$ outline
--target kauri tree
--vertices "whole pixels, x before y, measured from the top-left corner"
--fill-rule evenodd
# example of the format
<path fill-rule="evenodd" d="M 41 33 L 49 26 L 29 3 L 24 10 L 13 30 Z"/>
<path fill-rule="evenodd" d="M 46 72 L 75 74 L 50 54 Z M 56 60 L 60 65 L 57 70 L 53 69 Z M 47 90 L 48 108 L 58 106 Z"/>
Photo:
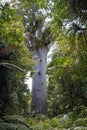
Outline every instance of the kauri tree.
<path fill-rule="evenodd" d="M 35 67 L 34 68 L 35 73 L 34 73 L 33 77 L 32 88 L 32 95 L 31 108 L 31 112 L 38 113 L 43 113 L 43 114 L 47 112 L 47 96 L 46 79 L 46 62 L 48 49 L 48 45 L 49 45 L 51 41 L 51 37 L 50 28 L 45 26 L 44 27 L 45 17 L 42 11 L 42 10 L 39 9 L 39 7 L 38 3 L 33 3 L 35 4 L 32 4 L 31 8 L 26 11 L 27 12 L 26 16 L 24 20 L 24 24 L 26 25 L 27 29 L 27 45 L 29 49 L 33 52 L 34 59 L 36 63 Z M 27 24 L 26 22 L 27 20 Z"/>

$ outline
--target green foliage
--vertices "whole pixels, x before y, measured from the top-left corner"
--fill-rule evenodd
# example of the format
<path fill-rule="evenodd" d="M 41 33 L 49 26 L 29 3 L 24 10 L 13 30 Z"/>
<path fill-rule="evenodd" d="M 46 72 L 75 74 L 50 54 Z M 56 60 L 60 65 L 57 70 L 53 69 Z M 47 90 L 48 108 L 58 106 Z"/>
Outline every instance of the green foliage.
<path fill-rule="evenodd" d="M 2 77 L 0 83 L 5 85 L 3 86 L 1 86 L 3 95 L 5 95 L 0 101 L 3 102 L 4 102 L 0 107 L 1 108 L 5 104 L 7 104 L 7 106 L 5 105 L 5 107 L 0 114 L 21 114 L 26 114 L 28 111 L 28 100 L 30 100 L 30 93 L 27 87 L 24 83 L 25 76 L 27 72 L 27 70 L 32 70 L 33 68 L 33 64 L 34 64 L 31 52 L 28 49 L 25 43 L 24 38 L 24 27 L 22 23 L 22 16 L 18 15 L 17 10 L 12 8 L 7 2 L 4 6 L 1 3 L 0 8 L 0 46 L 0 60 L 1 64 L 2 62 L 11 64 L 14 65 L 10 67 L 8 66 L 2 66 L 4 70 L 5 76 L 2 74 L 1 73 Z M 15 65 L 24 70 L 23 72 L 19 71 L 14 67 L 13 66 Z M 7 99 L 4 100 L 4 97 L 5 98 Z M 5 101 L 1 101 L 1 100 L 3 100 Z M 0 72 L 2 73 L 1 70 Z M 5 91 L 3 91 L 4 90 L 5 88 Z M 4 77 L 4 79 L 2 78 Z M 7 100 L 8 98 L 8 102 Z M 3 79 L 3 82 L 2 80 Z"/>
<path fill-rule="evenodd" d="M 29 127 L 29 126 L 24 118 L 18 115 L 6 115 L 8 116 L 4 116 L 3 119 L 5 122 L 12 123 L 16 123 L 14 124 L 18 123 L 23 124 L 28 127 Z"/>
<path fill-rule="evenodd" d="M 0 34 L 1 32 L 0 38 L 0 42 L 1 46 L 12 45 L 16 45 L 21 46 L 19 45 L 23 44 L 23 40 L 24 40 L 23 36 L 24 28 L 22 22 L 21 23 L 22 17 L 17 15 L 16 10 L 12 8 L 10 8 L 9 4 L 6 4 L 0 8 Z"/>
<path fill-rule="evenodd" d="M 86 13 L 86 9 L 85 0 L 83 4 L 82 1 L 76 0 L 78 1 L 73 0 L 70 4 L 70 1 L 61 0 L 57 1 L 54 0 L 54 4 L 52 12 L 53 13 L 52 17 L 53 16 L 52 30 L 54 33 L 54 35 L 58 44 L 58 49 L 53 55 L 52 60 L 48 66 L 48 76 L 49 78 L 48 83 L 49 107 L 52 109 L 49 109 L 50 113 L 50 115 L 56 115 L 60 113 L 71 111 L 78 109 L 81 105 L 86 106 L 87 95 L 86 91 L 86 87 L 85 83 L 87 82 L 86 78 L 87 76 L 86 70 L 87 56 L 87 47 L 86 42 L 87 40 L 85 36 L 87 35 L 86 28 L 87 24 L 85 20 L 86 19 L 86 15 L 83 15 Z M 84 13 L 82 12 L 81 8 L 84 8 Z M 74 18 L 77 21 L 73 21 Z M 83 30 L 83 26 L 84 24 L 84 28 Z M 73 13 L 73 17 L 72 15 Z M 79 16 L 79 20 L 78 18 Z"/>
<path fill-rule="evenodd" d="M 35 119 L 39 121 L 39 120 L 43 120 L 42 121 L 49 119 L 48 118 L 46 115 L 40 114 L 36 114 Z"/>
<path fill-rule="evenodd" d="M 82 0 L 72 0 L 70 3 L 71 9 L 73 13 L 75 16 L 76 17 L 78 17 L 83 21 L 87 20 L 86 19 L 87 11 L 86 13 L 87 5 L 87 1 L 85 0 L 84 0 L 84 4 Z"/>
<path fill-rule="evenodd" d="M 72 113 L 64 114 L 60 115 L 50 119 L 47 117 L 43 120 L 43 116 L 45 115 L 35 115 L 35 117 L 31 117 L 31 116 L 27 118 L 27 120 L 32 128 L 34 130 L 58 130 L 56 129 L 61 130 L 70 130 L 68 129 L 73 130 L 78 128 L 80 129 L 84 129 L 86 130 L 87 128 L 87 124 L 86 126 L 87 122 L 87 118 L 85 116 L 81 118 L 79 118 L 79 115 L 73 112 Z"/>
<path fill-rule="evenodd" d="M 53 115 L 64 112 L 64 111 L 67 112 L 71 110 L 72 111 L 77 108 L 81 106 L 81 105 L 86 106 L 86 102 L 87 98 L 86 93 L 86 85 L 85 83 L 87 82 L 86 77 L 87 77 L 86 68 L 87 59 L 86 61 L 87 54 L 86 51 L 87 53 L 86 43 L 83 43 L 84 36 L 82 37 L 79 36 L 79 34 L 75 35 L 68 34 L 68 36 L 65 29 L 65 32 L 59 32 L 61 33 L 57 36 L 58 46 L 58 50 L 53 54 L 52 61 L 48 64 L 48 68 L 47 72 L 49 80 L 48 81 L 48 91 L 49 101 L 49 105 L 51 113 L 52 115 L 52 107 L 53 109 Z"/>
<path fill-rule="evenodd" d="M 85 118 L 79 118 L 74 122 L 75 124 L 75 126 L 83 126 L 87 127 L 87 117 Z"/>
<path fill-rule="evenodd" d="M 28 130 L 32 130 L 28 124 L 23 117 L 21 117 L 16 115 L 14 116 L 6 116 L 3 118 L 4 119 L 0 121 L 0 130 L 25 130 L 23 129 Z"/>
<path fill-rule="evenodd" d="M 0 129 L 3 130 L 16 130 L 17 127 L 15 125 L 6 123 L 0 123 Z"/>
<path fill-rule="evenodd" d="M 39 6 L 39 8 L 43 8 L 43 7 L 47 8 L 48 1 L 40 0 L 31 0 L 33 1 L 29 0 L 24 0 L 26 1 L 20 0 L 20 2 L 24 5 L 26 5 L 24 6 L 28 8 L 28 9 L 32 7 L 35 9 Z"/>

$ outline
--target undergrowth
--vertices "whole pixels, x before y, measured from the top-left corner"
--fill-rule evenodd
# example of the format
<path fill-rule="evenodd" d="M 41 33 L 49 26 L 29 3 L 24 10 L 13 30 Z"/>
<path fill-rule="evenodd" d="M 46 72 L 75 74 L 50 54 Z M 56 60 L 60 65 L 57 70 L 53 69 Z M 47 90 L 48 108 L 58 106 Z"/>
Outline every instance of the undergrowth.
<path fill-rule="evenodd" d="M 67 113 L 69 114 L 64 114 L 60 115 L 50 118 L 48 116 L 40 114 L 35 114 L 35 115 L 33 114 L 28 116 L 24 118 L 20 116 L 15 115 L 11 116 L 5 116 L 1 119 L 0 120 L 0 130 L 87 130 L 87 109 L 83 110 L 82 110 L 78 112 L 77 111 L 71 112 Z"/>

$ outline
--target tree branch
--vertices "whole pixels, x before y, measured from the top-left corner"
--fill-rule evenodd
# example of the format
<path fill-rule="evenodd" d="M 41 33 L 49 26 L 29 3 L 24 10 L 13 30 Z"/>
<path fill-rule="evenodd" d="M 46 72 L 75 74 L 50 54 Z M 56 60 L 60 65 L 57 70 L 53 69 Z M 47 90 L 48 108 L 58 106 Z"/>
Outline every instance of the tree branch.
<path fill-rule="evenodd" d="M 13 64 L 12 64 L 5 62 L 0 62 L 0 66 L 3 66 L 8 68 L 12 67 L 17 69 L 23 72 L 27 72 L 25 70 Z"/>

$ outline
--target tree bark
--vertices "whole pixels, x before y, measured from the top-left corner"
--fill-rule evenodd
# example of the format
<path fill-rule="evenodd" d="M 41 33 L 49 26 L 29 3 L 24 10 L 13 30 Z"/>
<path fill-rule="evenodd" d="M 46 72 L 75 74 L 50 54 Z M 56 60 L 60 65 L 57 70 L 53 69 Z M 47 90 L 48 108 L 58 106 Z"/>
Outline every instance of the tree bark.
<path fill-rule="evenodd" d="M 8 78 L 9 70 L 6 70 L 8 69 L 2 66 L 0 66 L 0 118 L 3 114 L 4 116 L 4 112 L 9 103 L 9 87 L 8 84 L 9 86 L 8 82 Z"/>
<path fill-rule="evenodd" d="M 37 113 L 46 114 L 47 112 L 47 95 L 46 80 L 46 69 L 47 57 L 48 47 L 49 39 L 48 35 L 43 38 L 44 33 L 43 33 L 42 29 L 44 24 L 44 20 L 42 19 L 38 19 L 38 23 L 37 24 L 37 20 L 34 26 L 36 26 L 36 28 L 34 27 L 35 30 L 32 29 L 34 28 L 31 28 L 29 33 L 32 35 L 29 35 L 28 40 L 28 45 L 29 49 L 33 52 L 34 59 L 36 63 L 35 68 L 34 66 L 35 73 L 32 80 L 32 95 L 31 108 L 31 112 L 33 113 Z M 48 37 L 47 39 L 45 38 Z"/>
<path fill-rule="evenodd" d="M 47 111 L 47 95 L 46 80 L 46 67 L 47 53 L 47 49 L 46 47 L 42 47 L 44 48 L 35 49 L 33 52 L 35 59 L 35 60 L 37 63 L 35 66 L 35 70 L 36 72 L 33 78 L 32 87 L 32 99 L 31 108 L 31 112 L 38 113 L 40 113 L 45 114 Z"/>

